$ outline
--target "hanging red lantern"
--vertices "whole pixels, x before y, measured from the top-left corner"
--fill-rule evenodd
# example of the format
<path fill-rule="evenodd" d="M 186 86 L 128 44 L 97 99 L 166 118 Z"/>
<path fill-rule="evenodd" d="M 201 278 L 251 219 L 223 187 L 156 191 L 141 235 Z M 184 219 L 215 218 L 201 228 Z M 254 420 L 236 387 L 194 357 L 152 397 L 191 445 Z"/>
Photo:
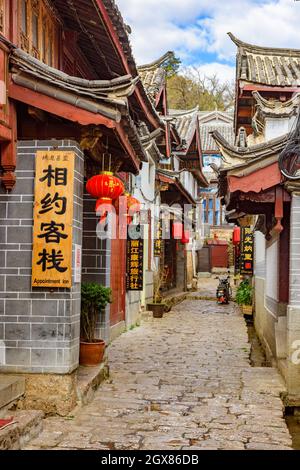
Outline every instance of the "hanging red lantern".
<path fill-rule="evenodd" d="M 181 243 L 184 244 L 189 244 L 190 240 L 190 232 L 188 231 L 184 231 L 184 232 L 181 239 Z"/>
<path fill-rule="evenodd" d="M 235 246 L 240 244 L 241 240 L 241 228 L 239 227 L 235 227 L 233 233 L 233 245 L 235 245 Z"/>
<path fill-rule="evenodd" d="M 124 201 L 126 204 L 127 214 L 126 212 L 127 217 L 127 221 L 129 225 L 132 221 L 133 217 L 133 213 L 135 213 L 140 212 L 141 208 L 141 204 L 139 200 L 128 193 L 125 193 L 123 197 L 127 199 Z M 115 207 L 117 214 L 119 214 L 120 206 L 120 199 L 118 198 L 115 202 Z M 123 210 L 125 210 L 124 206 L 125 204 L 123 206 Z M 132 212 L 131 214 L 129 213 Z"/>
<path fill-rule="evenodd" d="M 86 187 L 87 192 L 93 197 L 97 198 L 96 207 L 96 212 L 101 204 L 111 204 L 123 194 L 125 189 L 122 181 L 110 172 L 103 172 L 98 175 L 94 176 L 88 180 Z"/>
<path fill-rule="evenodd" d="M 179 222 L 175 222 L 174 221 L 172 230 L 173 234 L 173 239 L 179 240 L 182 239 L 183 235 L 183 224 Z"/>

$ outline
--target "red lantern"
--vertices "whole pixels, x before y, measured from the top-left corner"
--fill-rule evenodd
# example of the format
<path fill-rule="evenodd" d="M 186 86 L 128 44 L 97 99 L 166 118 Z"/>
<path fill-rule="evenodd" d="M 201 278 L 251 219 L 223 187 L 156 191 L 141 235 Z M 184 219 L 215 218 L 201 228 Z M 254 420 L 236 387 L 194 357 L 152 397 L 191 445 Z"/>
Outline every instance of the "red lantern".
<path fill-rule="evenodd" d="M 184 232 L 181 239 L 181 243 L 184 244 L 189 244 L 190 240 L 190 232 L 188 231 L 184 231 Z"/>
<path fill-rule="evenodd" d="M 183 235 L 183 224 L 179 222 L 174 222 L 173 225 L 173 239 L 179 240 L 182 239 Z"/>
<path fill-rule="evenodd" d="M 132 221 L 132 215 L 134 214 L 129 215 L 130 211 L 131 208 L 135 209 L 131 212 L 135 213 L 139 212 L 141 209 L 141 204 L 139 200 L 132 196 L 128 193 L 124 193 L 124 197 L 126 197 L 126 201 L 127 215 L 127 220 L 129 225 Z M 118 214 L 119 214 L 120 206 L 120 202 L 119 197 L 115 202 L 115 208 Z M 124 208 L 125 203 L 122 207 Z"/>
<path fill-rule="evenodd" d="M 233 245 L 235 245 L 235 246 L 240 244 L 241 238 L 241 228 L 239 227 L 235 227 L 233 233 Z"/>
<path fill-rule="evenodd" d="M 95 176 L 88 180 L 86 187 L 87 191 L 92 197 L 97 198 L 96 212 L 101 204 L 110 204 L 123 194 L 125 189 L 122 181 L 110 172 L 103 172 L 100 174 Z"/>

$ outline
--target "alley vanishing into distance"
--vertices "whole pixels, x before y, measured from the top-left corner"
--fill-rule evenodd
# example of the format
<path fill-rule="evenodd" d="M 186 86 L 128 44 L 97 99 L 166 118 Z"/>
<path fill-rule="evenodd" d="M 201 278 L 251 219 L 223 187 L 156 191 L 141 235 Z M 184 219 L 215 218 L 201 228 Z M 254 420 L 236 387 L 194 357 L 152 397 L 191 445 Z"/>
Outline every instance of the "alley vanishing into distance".
<path fill-rule="evenodd" d="M 230 449 L 235 450 L 254 449 L 287 450 L 291 448 L 292 442 L 284 418 L 284 408 L 280 396 L 284 391 L 284 385 L 278 372 L 275 368 L 250 367 L 250 345 L 245 321 L 239 310 L 232 302 L 230 306 L 219 306 L 213 301 L 196 300 L 192 298 L 180 304 L 161 319 L 147 318 L 140 327 L 129 331 L 114 342 L 109 349 L 110 379 L 99 388 L 92 403 L 76 410 L 69 417 L 50 417 L 44 420 L 43 431 L 26 449 L 90 449 L 145 450 Z"/>

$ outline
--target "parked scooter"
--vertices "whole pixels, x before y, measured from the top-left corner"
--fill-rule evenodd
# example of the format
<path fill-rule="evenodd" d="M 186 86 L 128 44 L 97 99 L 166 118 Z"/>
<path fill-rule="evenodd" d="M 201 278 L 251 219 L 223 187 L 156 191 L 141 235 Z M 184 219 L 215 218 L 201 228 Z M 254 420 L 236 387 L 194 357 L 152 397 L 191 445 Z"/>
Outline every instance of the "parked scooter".
<path fill-rule="evenodd" d="M 217 288 L 217 294 L 216 292 L 217 300 L 218 304 L 229 304 L 230 301 L 232 296 L 232 291 L 230 283 L 230 276 L 225 277 L 227 278 L 218 278 L 219 280 L 219 284 Z"/>

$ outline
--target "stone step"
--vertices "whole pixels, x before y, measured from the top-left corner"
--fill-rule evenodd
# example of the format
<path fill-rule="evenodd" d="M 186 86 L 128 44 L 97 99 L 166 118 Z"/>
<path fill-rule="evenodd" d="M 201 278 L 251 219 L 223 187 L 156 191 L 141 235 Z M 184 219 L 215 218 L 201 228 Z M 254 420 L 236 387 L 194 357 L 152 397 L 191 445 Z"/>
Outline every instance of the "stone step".
<path fill-rule="evenodd" d="M 0 450 L 22 450 L 33 438 L 37 437 L 42 430 L 44 413 L 40 411 L 13 411 L 5 417 L 14 417 L 14 423 L 0 430 Z"/>
<path fill-rule="evenodd" d="M 152 311 L 148 311 L 144 310 L 140 312 L 141 317 L 141 321 L 146 321 L 152 318 L 153 318 L 153 313 Z"/>
<path fill-rule="evenodd" d="M 22 396 L 25 392 L 25 377 L 18 377 L 9 375 L 5 375 L 1 374 L 0 377 L 0 410 L 16 400 Z"/>

